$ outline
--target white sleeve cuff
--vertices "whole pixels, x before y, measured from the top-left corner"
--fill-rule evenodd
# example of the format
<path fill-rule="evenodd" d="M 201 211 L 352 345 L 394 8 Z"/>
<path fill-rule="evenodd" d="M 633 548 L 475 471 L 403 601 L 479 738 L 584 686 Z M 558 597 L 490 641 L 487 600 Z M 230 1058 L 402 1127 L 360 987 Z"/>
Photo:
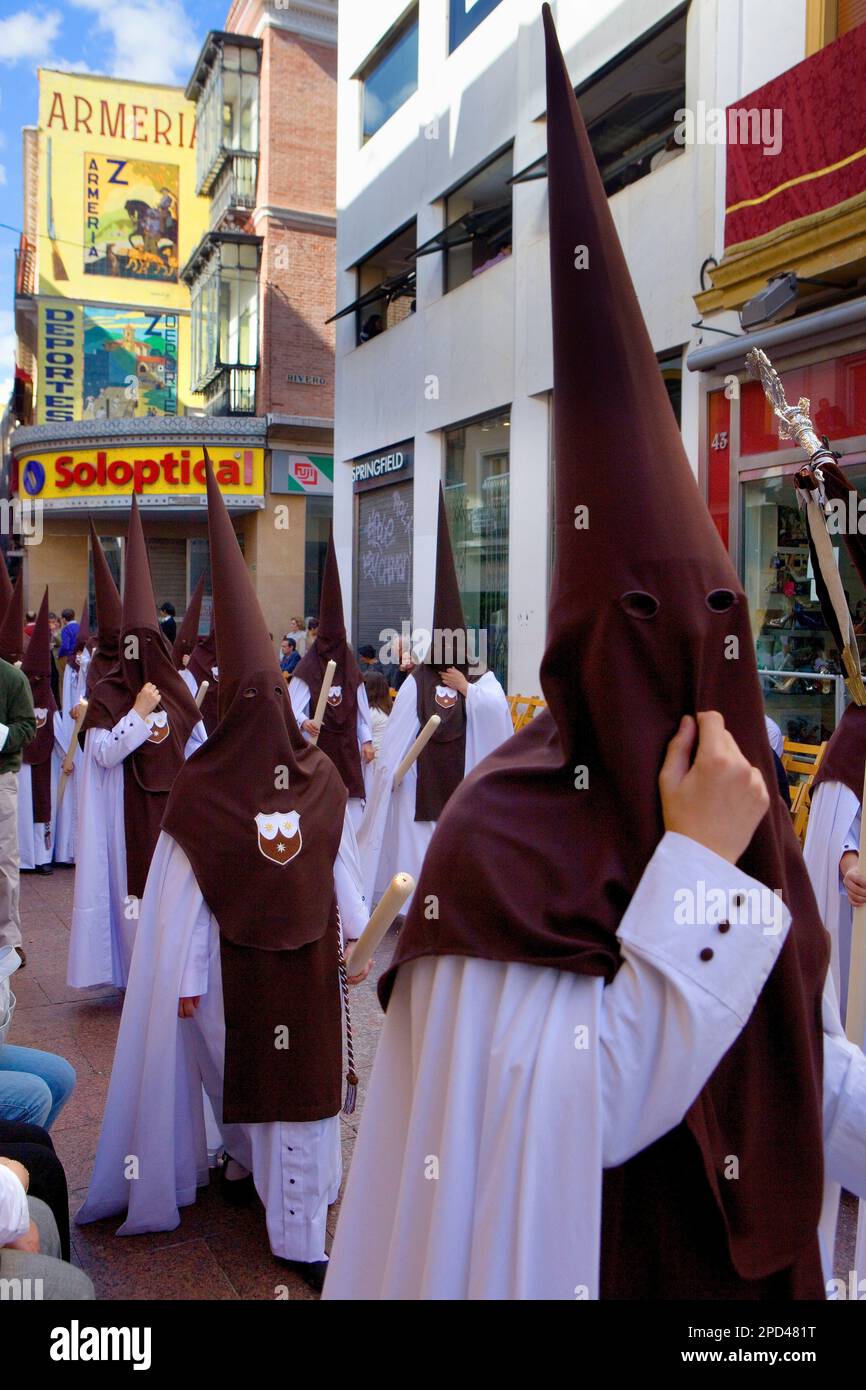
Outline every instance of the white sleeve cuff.
<path fill-rule="evenodd" d="M 22 1183 L 16 1174 L 4 1165 L 0 1165 L 0 1247 L 18 1239 L 30 1230 L 30 1216 L 26 1192 Z"/>
<path fill-rule="evenodd" d="M 675 832 L 665 832 L 621 922 L 618 933 L 621 944 L 665 971 L 682 974 L 731 1010 L 745 1024 L 782 947 L 790 925 L 790 912 L 776 893 L 700 844 Z"/>
<path fill-rule="evenodd" d="M 9 727 L 1 722 L 0 723 L 0 750 L 1 752 L 6 743 L 9 732 Z"/>

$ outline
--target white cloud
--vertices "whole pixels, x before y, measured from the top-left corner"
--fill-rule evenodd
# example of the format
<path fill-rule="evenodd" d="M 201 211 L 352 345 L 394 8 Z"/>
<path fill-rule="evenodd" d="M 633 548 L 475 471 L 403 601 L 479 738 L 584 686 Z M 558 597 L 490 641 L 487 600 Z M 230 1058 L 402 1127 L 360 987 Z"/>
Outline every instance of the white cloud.
<path fill-rule="evenodd" d="M 54 42 L 60 30 L 62 17 L 59 9 L 34 13 L 27 9 L 23 9 L 0 21 L 0 63 L 11 67 L 24 60 L 37 64 L 44 63 L 49 56 Z"/>
<path fill-rule="evenodd" d="M 186 84 L 203 39 L 184 10 L 182 0 L 89 0 L 71 0 L 75 6 L 93 15 L 93 32 L 108 37 L 111 46 L 107 65 L 110 75 L 147 82 Z"/>

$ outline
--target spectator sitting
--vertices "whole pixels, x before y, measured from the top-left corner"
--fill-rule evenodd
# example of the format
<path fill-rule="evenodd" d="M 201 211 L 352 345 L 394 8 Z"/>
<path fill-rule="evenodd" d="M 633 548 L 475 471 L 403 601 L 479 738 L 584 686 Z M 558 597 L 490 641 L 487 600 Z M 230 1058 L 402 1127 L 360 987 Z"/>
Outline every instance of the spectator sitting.
<path fill-rule="evenodd" d="M 392 701 L 386 677 L 379 671 L 367 670 L 364 676 L 364 680 L 370 708 L 370 719 L 375 756 L 378 757 L 382 739 L 392 707 Z"/>
<path fill-rule="evenodd" d="M 386 672 L 385 668 L 377 658 L 375 650 L 371 644 L 360 646 L 358 650 L 360 668 L 365 676 L 369 673 L 378 673 L 385 676 Z"/>
<path fill-rule="evenodd" d="M 95 1298 L 94 1288 L 87 1274 L 61 1259 L 62 1243 L 58 1225 L 50 1207 L 42 1199 L 30 1194 L 31 1174 L 27 1166 L 14 1158 L 0 1156 L 0 1277 L 8 1290 L 10 1280 L 18 1280 L 20 1297 L 56 1301 L 89 1301 Z"/>
<path fill-rule="evenodd" d="M 280 670 L 286 673 L 291 674 L 300 661 L 301 657 L 297 650 L 297 645 L 296 640 L 292 637 L 288 635 L 281 640 Z"/>
<path fill-rule="evenodd" d="M 15 998 L 10 986 L 10 977 L 21 963 L 14 946 L 2 946 L 0 950 L 0 1121 L 16 1121 L 50 1129 L 73 1091 L 76 1078 L 74 1068 L 61 1056 L 31 1048 L 9 1045 L 6 1040 L 15 1006 Z"/>

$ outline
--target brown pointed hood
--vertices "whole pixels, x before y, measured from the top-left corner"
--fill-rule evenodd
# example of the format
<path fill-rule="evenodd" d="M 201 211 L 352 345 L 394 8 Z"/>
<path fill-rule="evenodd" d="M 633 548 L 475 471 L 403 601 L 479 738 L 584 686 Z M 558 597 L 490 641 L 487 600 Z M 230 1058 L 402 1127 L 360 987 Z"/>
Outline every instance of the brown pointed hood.
<path fill-rule="evenodd" d="M 87 692 L 88 698 L 94 687 L 112 668 L 117 662 L 119 637 L 122 609 L 121 599 L 92 520 L 90 526 L 91 553 L 93 570 L 97 628 L 97 642 L 87 672 Z"/>
<path fill-rule="evenodd" d="M 176 666 L 179 670 L 184 668 L 183 658 L 191 655 L 198 642 L 198 633 L 205 582 L 204 572 L 199 580 L 191 597 L 173 645 L 173 656 Z"/>
<path fill-rule="evenodd" d="M 20 570 L 16 582 L 0 625 L 0 658 L 13 665 L 22 658 L 24 650 L 24 609 L 23 570 Z"/>
<path fill-rule="evenodd" d="M 434 713 L 443 721 L 417 761 L 415 821 L 436 821 L 465 774 L 466 703 L 463 695 L 444 686 L 441 680 L 441 671 L 452 666 L 468 675 L 469 639 L 452 548 L 443 488 L 439 483 L 438 520 L 432 646 L 413 674 L 417 692 L 418 725 L 423 728 Z"/>
<path fill-rule="evenodd" d="M 365 798 L 365 791 L 357 734 L 357 709 L 358 691 L 363 679 L 354 653 L 348 643 L 345 626 L 342 593 L 332 529 L 329 535 L 320 599 L 319 625 L 315 641 L 295 668 L 292 678 L 306 683 L 310 691 L 310 719 L 315 711 L 328 661 L 334 660 L 336 668 L 317 746 L 329 755 L 339 770 L 350 797 Z"/>
<path fill-rule="evenodd" d="M 125 577 L 117 664 L 91 690 L 84 729 L 111 729 L 130 712 L 143 685 L 152 682 L 160 692 L 160 703 L 146 721 L 152 733 L 124 762 L 124 799 L 128 890 L 131 896 L 142 896 L 168 793 L 184 761 L 186 745 L 200 717 L 191 692 L 175 668 L 169 647 L 160 633 L 142 524 L 134 493 L 132 497 L 125 561 Z"/>
<path fill-rule="evenodd" d="M 334 885 L 334 867 L 343 827 L 347 794 L 329 757 L 307 743 L 297 728 L 273 645 L 227 510 L 206 453 L 209 541 L 220 692 L 220 720 L 214 733 L 178 774 L 163 825 L 186 853 L 202 893 L 219 924 L 227 1031 L 225 1053 L 225 1118 L 246 1122 L 322 1118 L 339 1110 L 341 1058 Z M 288 1026 L 292 1047 L 274 1054 L 274 1028 Z"/>
<path fill-rule="evenodd" d="M 746 597 L 696 488 L 666 396 L 550 14 L 546 4 L 550 242 L 553 311 L 557 553 L 542 681 L 550 708 L 478 767 L 451 798 L 432 840 L 392 968 L 379 985 L 386 1002 L 400 961 L 431 954 L 458 954 L 543 965 L 611 979 L 620 965 L 617 927 L 664 833 L 657 780 L 667 747 L 684 714 L 717 709 L 744 754 L 766 779 L 771 805 L 740 862 L 741 871 L 780 894 L 793 915 L 792 927 L 760 999 L 743 1031 L 672 1136 L 604 1177 L 602 1297 L 823 1297 L 816 1233 L 822 1198 L 822 995 L 829 949 L 796 839 L 774 780 Z M 430 892 L 439 896 L 437 921 L 425 922 L 423 906 Z M 739 1181 L 726 1181 L 726 1157 L 740 1155 Z M 586 268 L 577 268 L 575 248 L 586 247 Z"/>
<path fill-rule="evenodd" d="M 36 736 L 23 750 L 23 761 L 33 769 L 31 782 L 33 818 L 34 824 L 47 824 L 51 818 L 51 757 L 54 745 L 54 717 L 57 707 L 51 684 L 51 635 L 49 619 L 49 593 L 46 587 L 30 639 L 23 657 L 21 670 L 29 679 L 37 726 Z"/>

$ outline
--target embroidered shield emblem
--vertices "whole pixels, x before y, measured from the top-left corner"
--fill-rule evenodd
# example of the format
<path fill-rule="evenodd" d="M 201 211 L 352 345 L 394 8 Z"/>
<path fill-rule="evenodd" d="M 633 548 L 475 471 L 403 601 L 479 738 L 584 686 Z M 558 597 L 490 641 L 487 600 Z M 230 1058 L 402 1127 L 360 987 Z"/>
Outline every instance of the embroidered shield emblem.
<path fill-rule="evenodd" d="M 436 705 L 443 710 L 448 711 L 453 708 L 457 701 L 457 692 L 450 689 L 444 686 L 438 685 L 435 690 L 434 700 Z"/>
<path fill-rule="evenodd" d="M 37 731 L 43 728 L 47 721 L 47 716 L 48 712 L 46 708 L 37 708 L 34 708 L 34 710 Z"/>
<path fill-rule="evenodd" d="M 285 865 L 301 851 L 302 843 L 298 812 L 259 813 L 255 818 L 258 834 L 258 846 L 264 856 L 278 865 Z"/>
<path fill-rule="evenodd" d="M 147 742 L 156 744 L 165 740 L 169 734 L 168 712 L 164 711 L 154 711 L 146 717 L 145 721 L 150 731 Z"/>
<path fill-rule="evenodd" d="M 218 672 L 218 666 L 212 666 L 211 671 L 214 681 L 218 681 L 219 677 Z"/>
<path fill-rule="evenodd" d="M 332 685 L 329 690 L 326 703 L 330 707 L 336 707 L 340 705 L 342 700 L 342 687 L 338 685 Z"/>

